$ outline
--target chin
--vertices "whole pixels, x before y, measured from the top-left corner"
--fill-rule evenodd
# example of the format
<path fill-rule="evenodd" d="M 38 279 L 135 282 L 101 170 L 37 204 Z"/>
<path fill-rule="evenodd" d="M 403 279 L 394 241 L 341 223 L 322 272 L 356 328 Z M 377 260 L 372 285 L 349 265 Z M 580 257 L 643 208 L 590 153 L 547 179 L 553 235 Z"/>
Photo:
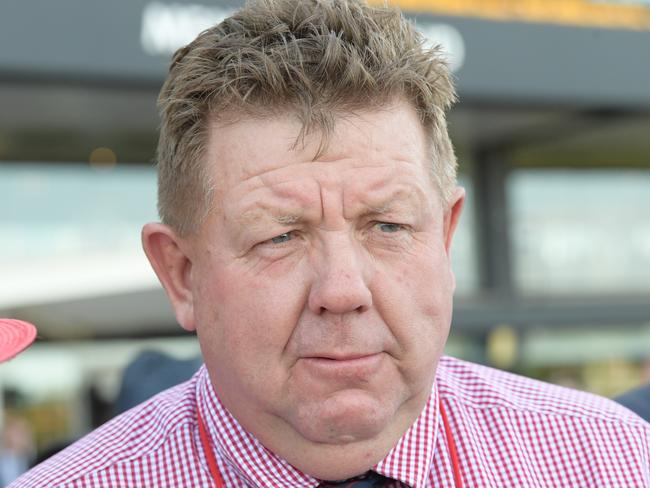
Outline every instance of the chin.
<path fill-rule="evenodd" d="M 310 442 L 341 445 L 370 440 L 381 434 L 394 420 L 396 412 L 393 402 L 387 403 L 385 399 L 376 398 L 366 392 L 357 390 L 350 390 L 337 393 L 321 401 L 311 402 L 301 408 L 293 427 L 305 438 Z"/>

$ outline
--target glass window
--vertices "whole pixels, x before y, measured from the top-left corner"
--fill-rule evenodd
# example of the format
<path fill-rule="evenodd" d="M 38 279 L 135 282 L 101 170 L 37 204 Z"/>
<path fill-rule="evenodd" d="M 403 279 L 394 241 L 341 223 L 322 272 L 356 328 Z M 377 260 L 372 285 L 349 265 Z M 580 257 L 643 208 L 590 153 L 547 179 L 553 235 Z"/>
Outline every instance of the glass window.
<path fill-rule="evenodd" d="M 27 303 L 40 302 L 158 286 L 157 281 L 142 252 L 139 235 L 143 222 L 156 220 L 156 176 L 153 168 L 142 166 L 116 166 L 100 169 L 87 165 L 27 164 L 0 164 L 0 191 L 4 204 L 0 205 L 0 269 L 4 278 L 0 283 L 0 307 L 10 307 Z"/>
<path fill-rule="evenodd" d="M 513 276 L 516 288 L 524 294 L 564 294 L 647 293 L 650 289 L 650 170 L 521 169 L 513 172 L 509 177 L 507 183 L 513 259 Z"/>
<path fill-rule="evenodd" d="M 452 264 L 454 271 L 457 285 L 456 290 L 458 295 L 470 295 L 477 292 L 479 284 L 478 268 L 475 242 L 476 238 L 473 202 L 471 194 L 471 186 L 469 177 L 465 175 L 459 175 L 459 185 L 464 187 L 467 191 L 466 201 L 460 221 L 457 228 L 452 247 Z"/>

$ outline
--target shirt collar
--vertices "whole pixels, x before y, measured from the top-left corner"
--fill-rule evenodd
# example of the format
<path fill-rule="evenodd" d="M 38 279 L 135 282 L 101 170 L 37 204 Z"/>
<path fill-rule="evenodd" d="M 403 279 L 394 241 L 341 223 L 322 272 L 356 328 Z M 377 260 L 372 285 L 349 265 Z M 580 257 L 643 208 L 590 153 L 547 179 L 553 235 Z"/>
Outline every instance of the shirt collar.
<path fill-rule="evenodd" d="M 414 488 L 422 488 L 426 485 L 435 449 L 438 431 L 439 413 L 439 399 L 437 387 L 435 381 L 431 393 L 423 410 L 416 420 L 400 439 L 396 445 L 383 460 L 376 465 L 373 470 L 384 476 L 398 480 Z"/>
<path fill-rule="evenodd" d="M 217 455 L 223 459 L 226 463 L 254 486 L 286 486 L 288 480 L 295 488 L 316 488 L 320 481 L 303 473 L 275 454 L 267 449 L 251 434 L 245 430 L 220 401 L 214 390 L 206 368 L 202 366 L 197 384 L 197 401 Z M 414 488 L 421 488 L 425 486 L 433 456 L 438 428 L 439 409 L 436 383 L 421 414 L 385 458 L 371 469 L 384 476 L 398 480 Z"/>

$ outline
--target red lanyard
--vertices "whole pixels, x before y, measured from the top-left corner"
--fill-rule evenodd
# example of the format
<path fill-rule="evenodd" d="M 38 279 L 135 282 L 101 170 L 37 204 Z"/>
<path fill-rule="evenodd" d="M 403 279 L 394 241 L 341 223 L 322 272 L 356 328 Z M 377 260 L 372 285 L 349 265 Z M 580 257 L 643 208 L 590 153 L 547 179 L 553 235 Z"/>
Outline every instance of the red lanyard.
<path fill-rule="evenodd" d="M 199 408 L 197 408 L 197 415 L 200 437 L 203 449 L 206 456 L 209 469 L 214 482 L 217 488 L 225 488 L 225 485 L 220 474 L 208 434 Z M 449 452 L 451 459 L 455 484 L 455 488 L 462 488 L 463 484 L 460 474 L 460 466 L 456 447 L 445 410 L 441 398 L 440 400 L 440 411 L 444 427 Z"/>
<path fill-rule="evenodd" d="M 457 451 L 455 443 L 444 407 L 442 400 L 440 397 L 439 405 L 441 416 L 443 421 L 448 448 L 452 464 L 453 474 L 456 488 L 462 488 L 463 486 L 460 470 L 460 465 Z"/>
<path fill-rule="evenodd" d="M 206 456 L 210 473 L 217 488 L 225 488 L 225 485 L 221 477 L 214 454 L 201 413 L 200 409 L 197 404 L 197 416 L 198 420 L 200 437 L 204 452 Z"/>

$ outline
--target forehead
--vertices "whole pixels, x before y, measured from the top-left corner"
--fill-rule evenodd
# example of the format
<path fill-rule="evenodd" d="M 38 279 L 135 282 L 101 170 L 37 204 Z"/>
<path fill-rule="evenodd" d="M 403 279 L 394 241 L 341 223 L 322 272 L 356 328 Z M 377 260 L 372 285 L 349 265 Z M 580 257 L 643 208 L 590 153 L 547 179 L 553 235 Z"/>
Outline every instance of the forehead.
<path fill-rule="evenodd" d="M 369 187 L 384 186 L 391 178 L 402 187 L 409 178 L 429 183 L 430 153 L 425 130 L 412 105 L 402 102 L 381 109 L 344 115 L 338 118 L 328 138 L 326 147 L 322 150 L 323 134 L 316 131 L 298 140 L 302 127 L 300 121 L 293 114 L 285 113 L 273 117 L 249 118 L 227 123 L 214 122 L 210 128 L 206 156 L 207 163 L 210 167 L 216 194 L 224 196 L 234 190 L 251 191 L 260 186 L 284 188 L 284 193 L 292 193 L 292 183 L 319 175 L 322 179 L 343 184 L 345 180 L 357 177 L 369 178 Z"/>

